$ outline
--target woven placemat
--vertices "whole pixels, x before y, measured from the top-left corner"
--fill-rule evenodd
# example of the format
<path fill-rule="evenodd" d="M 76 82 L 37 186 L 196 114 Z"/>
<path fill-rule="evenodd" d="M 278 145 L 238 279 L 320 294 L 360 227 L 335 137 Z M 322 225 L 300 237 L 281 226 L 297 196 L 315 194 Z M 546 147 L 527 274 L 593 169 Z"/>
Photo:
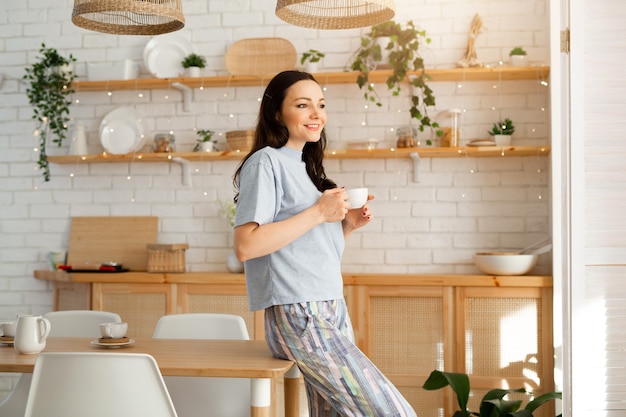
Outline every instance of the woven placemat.
<path fill-rule="evenodd" d="M 282 71 L 294 69 L 297 62 L 297 53 L 293 44 L 285 38 L 253 38 L 240 40 L 232 44 L 226 52 L 225 61 L 226 67 L 229 73 L 233 75 L 266 77 L 274 75 Z"/>

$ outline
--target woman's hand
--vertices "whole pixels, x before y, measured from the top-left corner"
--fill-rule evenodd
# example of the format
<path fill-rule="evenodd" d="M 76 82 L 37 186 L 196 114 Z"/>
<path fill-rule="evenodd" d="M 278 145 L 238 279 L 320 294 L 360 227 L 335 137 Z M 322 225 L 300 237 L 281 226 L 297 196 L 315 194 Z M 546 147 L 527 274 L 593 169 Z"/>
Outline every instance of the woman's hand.
<path fill-rule="evenodd" d="M 317 208 L 322 216 L 324 222 L 335 222 L 344 220 L 344 219 L 349 211 L 348 195 L 344 188 L 335 188 L 333 189 L 329 189 L 324 191 L 316 204 Z"/>
<path fill-rule="evenodd" d="M 353 231 L 366 225 L 373 219 L 373 215 L 369 209 L 368 202 L 362 207 L 357 209 L 353 209 L 349 210 L 345 217 L 343 221 L 343 226 L 344 236 L 346 237 Z M 375 197 L 372 195 L 368 195 L 368 201 L 373 200 Z"/>

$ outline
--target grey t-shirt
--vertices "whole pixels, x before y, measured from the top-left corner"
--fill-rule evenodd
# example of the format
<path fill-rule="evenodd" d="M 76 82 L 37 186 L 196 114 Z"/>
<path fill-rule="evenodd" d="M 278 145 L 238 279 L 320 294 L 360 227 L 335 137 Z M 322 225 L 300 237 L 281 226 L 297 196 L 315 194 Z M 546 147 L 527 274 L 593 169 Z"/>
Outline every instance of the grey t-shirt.
<path fill-rule="evenodd" d="M 270 306 L 312 301 L 319 301 L 343 298 L 343 285 L 340 262 L 345 245 L 341 221 L 318 225 L 288 245 L 270 254 L 246 261 L 244 264 L 250 310 L 261 310 Z M 310 207 L 317 202 L 321 195 L 307 174 L 301 152 L 286 147 L 278 148 L 265 147 L 252 155 L 245 163 L 240 173 L 239 196 L 234 227 L 254 221 L 261 225 L 284 220 Z"/>

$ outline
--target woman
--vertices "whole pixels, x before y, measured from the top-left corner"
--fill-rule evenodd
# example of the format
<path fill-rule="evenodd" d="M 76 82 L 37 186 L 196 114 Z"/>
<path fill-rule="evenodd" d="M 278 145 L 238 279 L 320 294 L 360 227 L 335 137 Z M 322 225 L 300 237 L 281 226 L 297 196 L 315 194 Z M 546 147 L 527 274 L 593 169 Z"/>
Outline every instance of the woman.
<path fill-rule="evenodd" d="M 237 207 L 234 237 L 236 254 L 245 264 L 248 298 L 251 311 L 265 309 L 265 331 L 268 344 L 274 356 L 295 361 L 304 376 L 311 416 L 415 416 L 415 412 L 397 390 L 355 345 L 352 328 L 343 297 L 343 285 L 340 264 L 346 236 L 371 221 L 372 215 L 367 204 L 359 209 L 350 210 L 345 190 L 326 177 L 322 162 L 326 143 L 324 128 L 327 118 L 322 89 L 310 74 L 297 71 L 285 71 L 275 76 L 268 85 L 262 99 L 253 148 L 236 171 L 234 178 Z"/>

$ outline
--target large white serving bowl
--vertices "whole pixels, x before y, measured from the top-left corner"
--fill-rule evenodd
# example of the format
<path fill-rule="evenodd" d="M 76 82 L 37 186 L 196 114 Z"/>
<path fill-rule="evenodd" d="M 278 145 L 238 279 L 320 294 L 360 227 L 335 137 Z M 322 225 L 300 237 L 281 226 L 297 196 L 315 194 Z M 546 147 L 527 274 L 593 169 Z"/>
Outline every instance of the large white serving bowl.
<path fill-rule="evenodd" d="M 491 252 L 487 253 L 478 253 L 474 255 L 474 263 L 481 272 L 491 275 L 523 275 L 528 273 L 536 264 L 538 260 L 538 255 L 524 254 L 516 254 L 508 252 Z"/>

